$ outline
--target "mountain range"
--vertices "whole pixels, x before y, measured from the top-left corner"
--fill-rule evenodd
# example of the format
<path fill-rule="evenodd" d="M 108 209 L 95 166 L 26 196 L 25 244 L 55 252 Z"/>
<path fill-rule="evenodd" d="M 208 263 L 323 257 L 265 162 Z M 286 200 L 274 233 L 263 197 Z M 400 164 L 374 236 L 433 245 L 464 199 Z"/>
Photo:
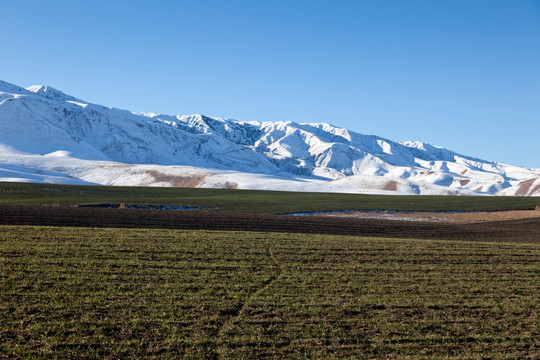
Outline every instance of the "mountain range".
<path fill-rule="evenodd" d="M 458 195 L 501 195 L 540 196 L 540 169 L 520 167 L 459 154 L 450 150 L 416 141 L 396 142 L 376 136 L 365 135 L 324 123 L 315 123 L 239 121 L 199 115 L 164 115 L 152 113 L 136 113 L 94 104 L 81 100 L 48 86 L 41 85 L 26 88 L 0 81 L 0 181 L 147 186 L 168 186 L 360 193 Z"/>

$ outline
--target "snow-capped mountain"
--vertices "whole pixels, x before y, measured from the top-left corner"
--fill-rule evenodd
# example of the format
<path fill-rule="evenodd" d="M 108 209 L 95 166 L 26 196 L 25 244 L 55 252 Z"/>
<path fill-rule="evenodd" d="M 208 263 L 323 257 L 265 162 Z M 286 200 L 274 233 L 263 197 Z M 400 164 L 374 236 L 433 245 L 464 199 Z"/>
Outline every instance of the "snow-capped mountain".
<path fill-rule="evenodd" d="M 367 136 L 327 124 L 309 124 L 290 122 L 247 122 L 196 115 L 163 115 L 151 113 L 139 114 L 89 103 L 47 86 L 31 86 L 26 89 L 0 80 L 0 181 L 20 181 L 66 183 L 89 183 L 113 185 L 176 186 L 218 187 L 305 191 L 423 194 L 512 195 L 540 195 L 540 169 L 531 169 L 478 159 L 420 142 L 396 142 L 375 136 Z"/>

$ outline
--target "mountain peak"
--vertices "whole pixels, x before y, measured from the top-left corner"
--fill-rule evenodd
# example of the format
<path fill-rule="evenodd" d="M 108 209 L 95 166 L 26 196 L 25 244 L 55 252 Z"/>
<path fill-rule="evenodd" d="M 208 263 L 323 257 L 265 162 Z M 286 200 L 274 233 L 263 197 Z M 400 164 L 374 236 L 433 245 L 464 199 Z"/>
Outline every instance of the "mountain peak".
<path fill-rule="evenodd" d="M 25 89 L 36 94 L 44 97 L 51 100 L 62 101 L 71 101 L 84 102 L 76 98 L 66 94 L 59 90 L 47 85 L 34 85 Z"/>

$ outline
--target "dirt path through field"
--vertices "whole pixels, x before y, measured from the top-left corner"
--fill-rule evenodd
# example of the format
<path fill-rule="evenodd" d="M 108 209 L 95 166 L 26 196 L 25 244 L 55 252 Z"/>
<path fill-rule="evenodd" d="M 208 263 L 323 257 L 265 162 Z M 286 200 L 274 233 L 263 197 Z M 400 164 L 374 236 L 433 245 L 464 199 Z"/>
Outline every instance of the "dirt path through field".
<path fill-rule="evenodd" d="M 222 325 L 218 334 L 217 340 L 216 342 L 220 350 L 218 350 L 219 358 L 226 358 L 224 355 L 225 353 L 223 348 L 227 346 L 224 341 L 227 337 L 227 333 L 231 331 L 238 322 L 241 317 L 244 316 L 249 307 L 257 297 L 268 290 L 273 284 L 284 276 L 284 266 L 276 259 L 272 248 L 268 247 L 266 250 L 266 254 L 271 261 L 277 268 L 277 272 L 269 277 L 258 290 L 251 294 L 245 301 L 238 312 Z"/>
<path fill-rule="evenodd" d="M 540 218 L 540 210 L 513 210 L 510 211 L 474 212 L 410 212 L 388 211 L 373 212 L 371 211 L 345 212 L 320 213 L 312 216 L 337 217 L 389 220 L 412 221 L 444 223 L 469 224 L 487 222 L 515 220 L 523 219 Z"/>

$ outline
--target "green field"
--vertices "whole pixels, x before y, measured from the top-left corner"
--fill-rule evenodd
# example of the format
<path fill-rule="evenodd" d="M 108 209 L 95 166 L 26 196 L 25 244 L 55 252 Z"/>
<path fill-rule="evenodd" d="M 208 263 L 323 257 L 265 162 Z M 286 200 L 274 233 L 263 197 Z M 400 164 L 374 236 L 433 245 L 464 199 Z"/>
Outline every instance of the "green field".
<path fill-rule="evenodd" d="M 255 358 L 380 359 L 540 359 L 539 337 L 540 299 L 540 242 L 519 243 L 534 240 L 536 234 L 518 224 L 518 231 L 509 232 L 514 238 L 495 243 L 466 241 L 470 230 L 456 241 L 376 238 L 266 232 L 64 227 L 0 225 L 0 358 L 116 359 L 131 358 L 251 359 Z M 232 218 L 252 222 L 252 215 L 328 210 L 379 209 L 412 210 L 486 210 L 533 209 L 540 204 L 540 198 L 507 197 L 390 196 L 199 189 L 84 186 L 0 183 L 0 204 L 14 219 L 25 214 L 26 205 L 59 206 L 57 214 L 73 214 L 68 206 L 97 203 L 202 206 L 208 211 L 243 214 Z M 29 206 L 37 216 L 52 212 L 40 206 Z M 195 219 L 215 217 L 213 213 L 198 213 Z M 181 218 L 159 215 L 163 221 L 177 221 Z M 258 221 L 273 217 L 260 215 Z M 73 217 L 94 213 L 85 211 Z M 446 234 L 449 228 L 436 228 Z M 100 209 L 102 216 L 110 210 Z"/>
<path fill-rule="evenodd" d="M 211 210 L 235 213 L 281 213 L 311 211 L 330 210 L 382 209 L 397 210 L 456 210 L 460 211 L 533 209 L 540 204 L 540 197 L 471 197 L 439 196 L 409 196 L 397 195 L 393 196 L 323 193 L 308 193 L 240 190 L 173 188 L 82 186 L 74 186 L 43 184 L 0 183 L 0 204 L 25 204 L 72 205 L 98 203 L 119 203 L 153 205 L 170 205 L 203 206 Z"/>
<path fill-rule="evenodd" d="M 504 359 L 540 359 L 539 337 L 540 295 L 540 244 L 530 244 L 403 240 L 295 234 L 159 230 L 0 226 L 0 358 L 319 358 Z"/>

